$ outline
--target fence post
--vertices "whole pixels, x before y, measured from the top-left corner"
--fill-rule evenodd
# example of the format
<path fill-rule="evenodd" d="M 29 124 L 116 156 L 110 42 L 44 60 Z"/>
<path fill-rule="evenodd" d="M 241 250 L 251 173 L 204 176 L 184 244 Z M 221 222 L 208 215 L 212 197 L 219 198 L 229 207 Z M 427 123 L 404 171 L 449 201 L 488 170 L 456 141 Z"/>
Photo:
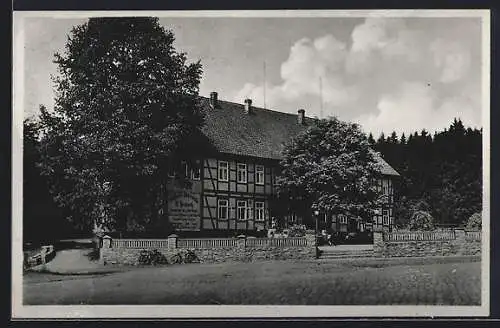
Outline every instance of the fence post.
<path fill-rule="evenodd" d="M 246 245 L 246 236 L 244 235 L 238 235 L 237 238 L 237 247 L 241 249 L 245 249 Z"/>
<path fill-rule="evenodd" d="M 455 238 L 456 240 L 460 240 L 465 241 L 465 230 L 463 229 L 454 229 Z"/>
<path fill-rule="evenodd" d="M 111 242 L 112 238 L 110 236 L 106 235 L 103 237 L 102 238 L 103 242 L 102 244 L 102 248 L 111 248 Z"/>
<path fill-rule="evenodd" d="M 373 238 L 374 250 L 375 256 L 379 256 L 382 257 L 384 252 L 384 240 L 383 236 L 384 232 L 381 230 L 374 230 L 373 233 Z"/>
<path fill-rule="evenodd" d="M 42 264 L 46 264 L 46 258 L 47 246 L 42 246 L 41 253 L 40 251 L 41 259 Z"/>
<path fill-rule="evenodd" d="M 177 247 L 177 242 L 178 236 L 174 234 L 172 234 L 167 237 L 167 243 L 168 249 L 176 249 Z"/>
<path fill-rule="evenodd" d="M 105 254 L 111 247 L 111 243 L 112 239 L 110 236 L 106 235 L 102 237 L 102 244 L 99 250 L 99 259 L 101 263 L 102 264 L 106 264 L 106 258 Z"/>

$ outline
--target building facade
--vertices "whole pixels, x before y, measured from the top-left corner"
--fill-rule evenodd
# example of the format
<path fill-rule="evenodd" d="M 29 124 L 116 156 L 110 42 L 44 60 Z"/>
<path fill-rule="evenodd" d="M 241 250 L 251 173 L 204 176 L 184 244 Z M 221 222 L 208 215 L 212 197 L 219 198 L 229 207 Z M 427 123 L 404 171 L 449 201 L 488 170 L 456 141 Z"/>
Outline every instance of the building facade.
<path fill-rule="evenodd" d="M 206 125 L 202 130 L 214 149 L 198 156 L 189 165 L 185 163 L 181 172 L 170 174 L 170 179 L 174 180 L 178 174 L 183 174 L 192 181 L 189 188 L 178 188 L 171 184 L 168 191 L 167 218 L 177 231 L 233 233 L 248 233 L 268 229 L 275 223 L 285 227 L 290 225 L 311 222 L 312 213 L 309 208 L 301 208 L 300 202 L 295 202 L 294 206 L 277 200 L 275 184 L 282 152 L 285 142 L 307 127 L 311 119 L 307 118 L 304 110 L 298 110 L 297 115 L 253 107 L 251 100 L 247 99 L 244 105 L 217 100 L 217 93 L 213 92 L 209 99 L 203 97 L 201 101 L 206 114 Z M 393 180 L 398 174 L 382 158 L 378 157 L 381 167 L 380 177 L 378 186 L 386 198 L 383 206 L 373 220 L 368 220 L 322 215 L 322 225 L 342 232 L 370 230 L 376 227 L 385 227 L 390 230 L 394 222 L 393 211 Z"/>

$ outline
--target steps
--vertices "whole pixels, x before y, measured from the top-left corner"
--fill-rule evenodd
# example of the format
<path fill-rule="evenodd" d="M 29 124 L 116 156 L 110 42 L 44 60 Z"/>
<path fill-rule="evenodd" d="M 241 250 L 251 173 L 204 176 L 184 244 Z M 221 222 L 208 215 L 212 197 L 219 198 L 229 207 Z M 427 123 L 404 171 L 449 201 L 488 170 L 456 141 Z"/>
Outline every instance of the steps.
<path fill-rule="evenodd" d="M 358 258 L 374 257 L 373 247 L 346 247 L 339 246 L 335 247 L 320 247 L 321 253 L 320 251 L 319 259 L 339 259 Z"/>

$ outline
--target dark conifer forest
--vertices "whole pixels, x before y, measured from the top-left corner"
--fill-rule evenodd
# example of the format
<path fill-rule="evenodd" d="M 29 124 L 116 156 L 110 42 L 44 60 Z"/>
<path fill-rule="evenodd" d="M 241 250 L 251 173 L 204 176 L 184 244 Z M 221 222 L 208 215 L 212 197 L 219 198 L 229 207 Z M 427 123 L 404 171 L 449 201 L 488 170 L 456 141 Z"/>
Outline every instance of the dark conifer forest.
<path fill-rule="evenodd" d="M 401 174 L 396 191 L 396 205 L 395 210 L 396 226 L 401 227 L 407 226 L 411 214 L 417 210 L 427 211 L 433 216 L 436 224 L 443 227 L 461 226 L 471 215 L 482 211 L 482 130 L 466 128 L 460 119 L 455 119 L 449 127 L 432 135 L 424 130 L 408 135 L 403 134 L 399 136 L 394 132 L 388 136 L 382 135 L 376 140 L 369 134 L 369 139 L 375 149 L 381 153 L 385 160 Z"/>

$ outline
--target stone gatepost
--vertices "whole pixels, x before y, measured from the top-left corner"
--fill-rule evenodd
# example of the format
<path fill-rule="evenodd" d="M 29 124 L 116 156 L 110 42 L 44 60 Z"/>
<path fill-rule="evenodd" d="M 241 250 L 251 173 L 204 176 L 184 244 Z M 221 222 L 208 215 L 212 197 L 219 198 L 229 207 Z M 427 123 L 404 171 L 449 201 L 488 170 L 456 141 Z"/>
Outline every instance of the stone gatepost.
<path fill-rule="evenodd" d="M 242 250 L 244 250 L 246 246 L 246 236 L 244 235 L 238 235 L 237 238 L 237 247 Z"/>
<path fill-rule="evenodd" d="M 464 229 L 454 229 L 455 236 L 455 240 L 452 241 L 452 244 L 455 249 L 454 251 L 455 251 L 457 255 L 463 255 L 465 252 L 467 240 L 466 242 L 466 233 Z"/>
<path fill-rule="evenodd" d="M 454 231 L 455 235 L 455 239 L 458 240 L 465 241 L 465 230 L 463 229 L 455 229 Z"/>
<path fill-rule="evenodd" d="M 307 243 L 307 247 L 314 251 L 312 253 L 316 259 L 317 258 L 319 257 L 319 250 L 316 244 L 317 243 L 317 239 L 315 235 L 313 234 L 306 233 L 305 236 Z"/>
<path fill-rule="evenodd" d="M 384 231 L 382 230 L 374 230 L 373 233 L 373 245 L 374 255 L 378 257 L 383 257 L 384 255 L 384 251 L 385 245 L 383 237 Z"/>
<path fill-rule="evenodd" d="M 172 234 L 167 237 L 167 245 L 169 250 L 176 249 L 177 247 L 177 243 L 178 235 L 174 234 Z"/>
<path fill-rule="evenodd" d="M 100 254 L 99 259 L 101 263 L 102 264 L 106 264 L 105 257 L 106 259 L 106 253 L 110 251 L 109 250 L 111 247 L 112 238 L 110 236 L 106 235 L 102 237 L 102 245 L 100 249 Z"/>
<path fill-rule="evenodd" d="M 246 250 L 246 236 L 244 235 L 238 235 L 237 238 L 237 248 L 236 259 L 243 262 L 246 261 L 247 257 Z"/>

